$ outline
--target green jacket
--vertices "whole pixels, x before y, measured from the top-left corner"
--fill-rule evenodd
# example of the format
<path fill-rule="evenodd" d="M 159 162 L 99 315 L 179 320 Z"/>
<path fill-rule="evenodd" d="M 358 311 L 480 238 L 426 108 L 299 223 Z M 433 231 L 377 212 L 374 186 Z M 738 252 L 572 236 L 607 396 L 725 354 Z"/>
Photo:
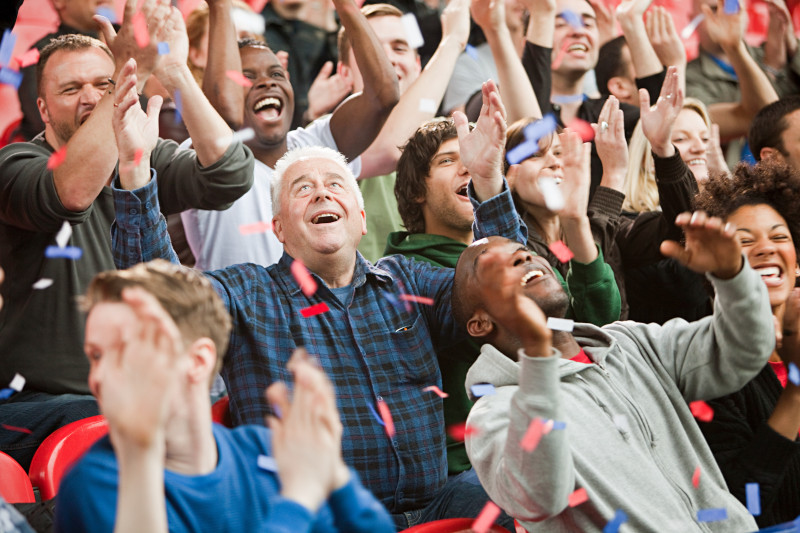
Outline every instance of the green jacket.
<path fill-rule="evenodd" d="M 604 261 L 602 252 L 598 246 L 598 259 L 587 265 L 571 262 L 566 282 L 557 269 L 553 269 L 570 300 L 570 307 L 567 312 L 567 317 L 601 326 L 617 320 L 620 312 L 620 297 L 612 270 Z M 473 403 L 468 397 L 465 386 L 466 373 L 480 353 L 480 345 L 468 339 L 437 353 L 442 376 L 443 390 L 450 395 L 443 402 L 445 423 L 448 428 L 465 422 Z M 389 234 L 384 255 L 398 254 L 413 258 L 436 266 L 454 268 L 462 251 L 468 246 L 463 243 L 443 236 L 428 234 L 411 234 L 402 231 Z M 447 434 L 447 449 L 448 471 L 451 476 L 471 468 L 463 442 L 456 440 Z"/>

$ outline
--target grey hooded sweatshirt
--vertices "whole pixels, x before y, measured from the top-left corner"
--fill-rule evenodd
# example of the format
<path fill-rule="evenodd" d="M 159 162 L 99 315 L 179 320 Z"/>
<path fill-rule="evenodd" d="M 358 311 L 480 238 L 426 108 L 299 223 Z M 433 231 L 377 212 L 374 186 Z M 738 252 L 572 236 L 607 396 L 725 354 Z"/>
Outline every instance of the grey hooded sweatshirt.
<path fill-rule="evenodd" d="M 466 388 L 478 383 L 492 383 L 496 393 L 479 398 L 466 423 L 477 430 L 465 440 L 468 455 L 490 497 L 530 532 L 600 532 L 620 509 L 628 516 L 620 532 L 754 531 L 758 527 L 745 508 L 727 491 L 725 482 L 688 406 L 689 402 L 714 398 L 739 390 L 762 369 L 773 350 L 775 341 L 774 325 L 765 286 L 746 261 L 742 272 L 726 282 L 709 276 L 718 294 L 713 315 L 692 323 L 677 318 L 662 325 L 619 322 L 600 328 L 587 324 L 576 324 L 574 336 L 594 364 L 585 364 L 561 358 L 557 350 L 550 357 L 529 357 L 521 352 L 517 363 L 487 344 L 467 375 Z M 533 451 L 526 452 L 519 445 L 532 421 L 537 418 L 566 422 L 565 429 L 555 429 L 544 435 Z M 725 508 L 727 519 L 711 522 L 698 522 L 698 510 Z M 570 494 L 581 487 L 587 490 L 588 500 L 575 507 L 567 505 Z M 697 466 L 700 470 L 699 487 L 694 488 L 692 479 Z"/>

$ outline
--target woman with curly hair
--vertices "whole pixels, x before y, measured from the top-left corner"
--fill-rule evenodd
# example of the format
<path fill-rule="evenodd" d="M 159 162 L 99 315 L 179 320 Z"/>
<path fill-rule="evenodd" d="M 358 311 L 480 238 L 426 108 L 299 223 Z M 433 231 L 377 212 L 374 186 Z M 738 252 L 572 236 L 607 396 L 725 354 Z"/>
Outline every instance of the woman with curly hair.
<path fill-rule="evenodd" d="M 742 502 L 746 502 L 746 484 L 759 483 L 762 514 L 755 519 L 761 527 L 792 520 L 800 513 L 800 385 L 800 377 L 795 377 L 800 360 L 800 289 L 795 288 L 800 269 L 797 260 L 797 248 L 800 236 L 800 175 L 783 163 L 765 160 L 753 167 L 741 164 L 735 169 L 733 177 L 712 176 L 696 200 L 697 208 L 736 225 L 742 249 L 751 266 L 760 273 L 767 287 L 776 324 L 777 347 L 766 367 L 739 392 L 708 402 L 715 412 L 712 421 L 699 424 L 727 482 L 730 491 Z"/>

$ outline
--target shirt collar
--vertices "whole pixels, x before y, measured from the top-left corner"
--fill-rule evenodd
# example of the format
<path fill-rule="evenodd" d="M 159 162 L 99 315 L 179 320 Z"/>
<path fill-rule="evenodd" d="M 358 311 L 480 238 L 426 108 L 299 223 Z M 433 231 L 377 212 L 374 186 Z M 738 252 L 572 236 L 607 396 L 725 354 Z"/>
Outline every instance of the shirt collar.
<path fill-rule="evenodd" d="M 368 275 L 374 277 L 379 281 L 385 283 L 392 283 L 393 279 L 391 273 L 377 266 L 373 265 L 360 254 L 360 252 L 356 251 L 356 260 L 353 278 L 351 286 L 358 287 L 364 284 Z M 301 291 L 300 286 L 295 282 L 291 272 L 291 265 L 294 260 L 289 254 L 284 251 L 277 265 L 281 277 L 289 290 L 289 293 L 294 296 Z M 315 279 L 320 287 L 328 287 L 324 282 L 315 272 L 308 270 Z"/>

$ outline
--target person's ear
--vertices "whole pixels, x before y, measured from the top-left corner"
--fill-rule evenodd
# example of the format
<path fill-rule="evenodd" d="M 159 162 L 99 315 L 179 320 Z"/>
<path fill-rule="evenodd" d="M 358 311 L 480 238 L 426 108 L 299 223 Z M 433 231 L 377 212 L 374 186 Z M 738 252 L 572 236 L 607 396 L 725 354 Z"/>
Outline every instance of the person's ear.
<path fill-rule="evenodd" d="M 211 377 L 215 369 L 217 358 L 217 352 L 215 343 L 209 337 L 203 337 L 194 341 L 189 348 L 188 352 L 190 359 L 190 367 L 188 371 L 188 378 L 191 383 L 210 383 Z"/>
<path fill-rule="evenodd" d="M 491 334 L 495 329 L 494 323 L 488 313 L 482 310 L 476 310 L 467 322 L 466 329 L 470 336 L 477 338 L 482 338 Z"/>
<path fill-rule="evenodd" d="M 362 235 L 366 235 L 367 233 L 367 227 L 365 211 L 363 209 L 360 211 L 360 215 L 362 220 Z"/>
<path fill-rule="evenodd" d="M 607 88 L 610 94 L 615 96 L 620 102 L 629 102 L 633 96 L 631 93 L 630 81 L 623 77 L 615 76 L 608 80 L 607 84 Z"/>
<path fill-rule="evenodd" d="M 773 147 L 762 147 L 759 154 L 761 160 L 784 161 L 784 157 L 782 153 L 777 149 Z"/>
<path fill-rule="evenodd" d="M 285 244 L 285 241 L 282 229 L 282 224 L 280 218 L 277 216 L 272 219 L 273 232 L 278 240 L 283 244 Z"/>
<path fill-rule="evenodd" d="M 49 122 L 49 116 L 46 103 L 42 97 L 38 97 L 36 101 L 38 110 L 43 123 L 48 124 Z"/>

